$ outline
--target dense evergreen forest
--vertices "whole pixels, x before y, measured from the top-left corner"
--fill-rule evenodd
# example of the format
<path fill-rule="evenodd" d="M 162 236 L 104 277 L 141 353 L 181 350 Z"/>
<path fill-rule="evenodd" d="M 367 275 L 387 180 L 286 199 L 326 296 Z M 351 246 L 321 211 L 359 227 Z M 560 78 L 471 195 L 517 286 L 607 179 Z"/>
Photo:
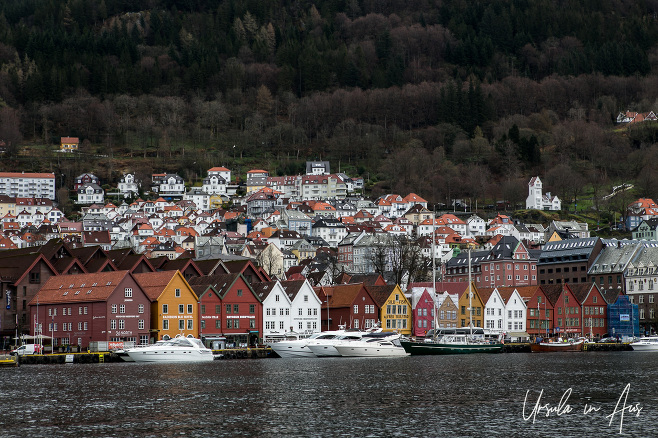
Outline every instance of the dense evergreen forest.
<path fill-rule="evenodd" d="M 252 166 L 266 167 L 274 174 L 300 173 L 305 159 L 330 159 L 335 169 L 365 176 L 373 193 L 415 191 L 436 203 L 455 198 L 524 200 L 529 175 L 540 174 L 561 198 L 575 202 L 582 195 L 608 190 L 613 183 L 634 181 L 639 195 L 658 196 L 656 125 L 647 122 L 631 129 L 614 125 L 619 111 L 658 112 L 658 0 L 567 0 L 329 0 L 325 1 L 257 0 L 3 0 L 0 7 L 0 136 L 7 146 L 0 169 L 51 170 L 70 178 L 83 171 L 96 171 L 105 182 L 114 182 L 121 172 L 177 171 L 188 178 L 197 178 L 210 166 L 225 165 L 242 174 Z M 77 136 L 83 141 L 82 154 L 68 160 L 52 154 L 61 136 Z"/>

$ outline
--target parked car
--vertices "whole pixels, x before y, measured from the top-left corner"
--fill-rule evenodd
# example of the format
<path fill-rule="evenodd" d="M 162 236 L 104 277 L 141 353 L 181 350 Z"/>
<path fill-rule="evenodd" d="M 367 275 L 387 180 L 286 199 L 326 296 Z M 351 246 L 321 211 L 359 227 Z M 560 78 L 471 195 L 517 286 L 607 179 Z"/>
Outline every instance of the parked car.
<path fill-rule="evenodd" d="M 617 341 L 617 339 L 612 337 L 604 337 L 606 338 L 602 338 L 597 342 L 602 343 L 616 343 Z"/>

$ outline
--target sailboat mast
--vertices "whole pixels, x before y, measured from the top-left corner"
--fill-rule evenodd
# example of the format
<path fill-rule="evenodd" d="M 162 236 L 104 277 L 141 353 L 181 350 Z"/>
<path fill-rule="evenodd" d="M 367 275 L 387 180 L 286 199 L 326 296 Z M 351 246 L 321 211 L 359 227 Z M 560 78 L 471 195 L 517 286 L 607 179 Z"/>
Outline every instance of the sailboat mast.
<path fill-rule="evenodd" d="M 471 275 L 472 277 L 471 268 L 471 250 L 469 246 L 468 251 L 468 268 L 469 300 L 469 323 L 471 335 L 472 335 L 472 331 L 473 327 L 472 322 L 472 316 L 473 312 L 472 305 L 472 290 Z"/>
<path fill-rule="evenodd" d="M 434 329 L 433 333 L 435 339 L 437 334 L 438 326 L 438 309 L 436 305 L 437 298 L 436 283 L 436 271 L 435 248 L 435 205 L 432 216 L 432 235 L 431 246 L 432 268 L 432 277 L 433 297 L 434 325 Z"/>

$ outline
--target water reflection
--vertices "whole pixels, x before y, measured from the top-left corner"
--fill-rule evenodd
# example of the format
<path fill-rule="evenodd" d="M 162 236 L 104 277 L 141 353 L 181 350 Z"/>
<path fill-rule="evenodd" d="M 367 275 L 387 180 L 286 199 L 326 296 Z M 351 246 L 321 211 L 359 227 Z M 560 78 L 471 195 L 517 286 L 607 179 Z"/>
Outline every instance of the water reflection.
<path fill-rule="evenodd" d="M 657 403 L 654 379 L 658 366 L 658 355 L 621 352 L 617 353 L 552 354 L 516 354 L 432 357 L 325 359 L 278 359 L 222 361 L 200 364 L 120 364 L 23 366 L 17 369 L 2 369 L 1 414 L 2 436 L 266 436 L 586 436 L 618 433 L 605 417 L 611 412 L 625 385 L 630 382 L 629 402 L 642 402 L 643 408 L 640 418 L 625 416 L 623 432 L 627 436 L 653 436 Z M 534 397 L 543 389 L 542 401 L 556 403 L 567 388 L 574 388 L 569 400 L 576 413 L 552 417 L 537 416 L 535 424 L 522 420 L 523 400 L 528 389 Z M 601 411 L 584 416 L 582 410 L 585 403 L 603 406 Z"/>

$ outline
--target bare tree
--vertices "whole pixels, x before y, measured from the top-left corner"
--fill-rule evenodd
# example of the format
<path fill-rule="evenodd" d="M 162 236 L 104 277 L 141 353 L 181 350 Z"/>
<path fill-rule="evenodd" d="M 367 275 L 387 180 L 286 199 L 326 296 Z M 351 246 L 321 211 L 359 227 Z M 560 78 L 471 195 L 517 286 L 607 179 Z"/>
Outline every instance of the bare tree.
<path fill-rule="evenodd" d="M 376 272 L 383 275 L 390 273 L 396 284 L 401 285 L 405 282 L 412 282 L 417 280 L 426 278 L 429 266 L 428 262 L 422 254 L 420 246 L 408 237 L 403 235 L 399 236 L 392 236 L 388 235 L 381 238 L 371 249 L 368 260 Z"/>

